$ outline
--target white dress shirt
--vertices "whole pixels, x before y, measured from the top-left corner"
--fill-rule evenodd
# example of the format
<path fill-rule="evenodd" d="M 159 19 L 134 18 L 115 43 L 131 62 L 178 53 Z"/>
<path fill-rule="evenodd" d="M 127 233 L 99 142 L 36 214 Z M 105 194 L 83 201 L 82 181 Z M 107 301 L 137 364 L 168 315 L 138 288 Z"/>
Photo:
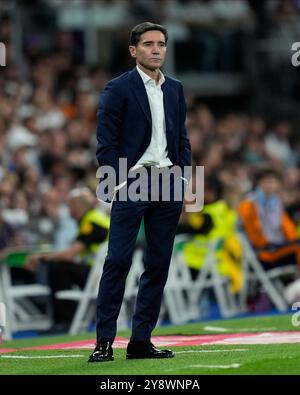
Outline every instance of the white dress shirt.
<path fill-rule="evenodd" d="M 163 73 L 159 70 L 160 79 L 158 83 L 141 70 L 138 66 L 135 66 L 144 83 L 149 103 L 151 113 L 152 125 L 152 134 L 150 143 L 143 155 L 133 167 L 131 170 L 134 170 L 143 166 L 152 166 L 163 167 L 172 165 L 172 163 L 168 157 L 166 133 L 165 118 L 163 99 L 163 93 L 161 86 L 165 80 Z"/>

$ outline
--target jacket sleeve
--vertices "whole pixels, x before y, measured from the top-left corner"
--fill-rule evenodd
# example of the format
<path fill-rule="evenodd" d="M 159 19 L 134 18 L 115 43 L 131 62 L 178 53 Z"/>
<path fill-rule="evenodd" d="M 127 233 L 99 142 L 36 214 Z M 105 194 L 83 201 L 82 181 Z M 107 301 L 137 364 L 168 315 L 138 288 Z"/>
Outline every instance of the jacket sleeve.
<path fill-rule="evenodd" d="M 282 215 L 282 226 L 283 232 L 287 240 L 292 241 L 296 240 L 297 238 L 297 231 L 296 227 L 294 223 L 286 212 L 285 211 Z"/>
<path fill-rule="evenodd" d="M 179 101 L 180 121 L 180 125 L 179 148 L 179 162 L 181 167 L 187 166 L 191 166 L 191 148 L 185 124 L 186 118 L 186 104 L 184 96 L 183 89 L 182 85 L 180 84 Z"/>
<path fill-rule="evenodd" d="M 96 156 L 100 167 L 105 166 L 111 166 L 115 170 L 117 178 L 115 182 L 119 183 L 119 167 L 120 149 L 121 128 L 123 116 L 124 100 L 121 88 L 113 81 L 109 81 L 105 87 L 100 97 L 99 106 L 97 114 L 97 147 Z"/>
<path fill-rule="evenodd" d="M 266 246 L 269 242 L 267 238 L 263 232 L 262 226 L 255 207 L 251 201 L 246 200 L 241 202 L 238 210 L 239 212 L 239 216 L 241 220 L 243 228 L 250 241 L 255 248 L 262 248 Z"/>

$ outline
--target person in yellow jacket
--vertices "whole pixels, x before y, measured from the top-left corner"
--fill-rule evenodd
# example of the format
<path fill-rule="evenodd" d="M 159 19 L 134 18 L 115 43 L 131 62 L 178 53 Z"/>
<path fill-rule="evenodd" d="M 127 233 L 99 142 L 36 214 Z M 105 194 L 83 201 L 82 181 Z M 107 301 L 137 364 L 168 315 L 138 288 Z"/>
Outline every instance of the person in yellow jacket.
<path fill-rule="evenodd" d="M 242 256 L 242 248 L 239 240 L 237 236 L 237 213 L 227 205 L 227 204 L 222 198 L 222 187 L 220 181 L 212 177 L 206 180 L 204 190 L 205 196 L 203 209 L 199 212 L 190 214 L 187 218 L 187 222 L 190 227 L 195 230 L 193 238 L 183 246 L 183 252 L 186 263 L 191 269 L 195 276 L 202 268 L 207 254 L 212 245 L 215 245 L 215 255 L 217 267 L 220 275 L 227 276 L 231 281 L 231 289 L 234 294 L 241 290 L 243 283 L 243 276 L 241 264 Z"/>
<path fill-rule="evenodd" d="M 78 188 L 70 192 L 68 203 L 71 215 L 78 223 L 78 233 L 76 238 L 69 246 L 62 250 L 46 253 L 39 253 L 28 256 L 25 264 L 25 268 L 35 271 L 41 262 L 45 263 L 48 269 L 49 285 L 51 289 L 53 308 L 53 313 L 54 329 L 61 330 L 67 329 L 74 314 L 77 302 L 60 300 L 55 298 L 55 292 L 65 289 L 70 289 L 75 285 L 82 288 L 85 284 L 87 278 L 96 253 L 100 245 L 107 239 L 110 221 L 108 216 L 96 208 L 96 199 L 92 193 L 88 188 Z"/>

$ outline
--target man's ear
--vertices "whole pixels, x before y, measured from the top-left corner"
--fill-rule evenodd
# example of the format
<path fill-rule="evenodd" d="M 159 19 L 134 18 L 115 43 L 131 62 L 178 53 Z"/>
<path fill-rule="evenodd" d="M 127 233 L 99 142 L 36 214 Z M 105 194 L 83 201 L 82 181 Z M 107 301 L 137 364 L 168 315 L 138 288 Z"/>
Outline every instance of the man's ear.
<path fill-rule="evenodd" d="M 132 45 L 129 46 L 129 51 L 132 57 L 135 58 L 136 58 L 136 47 Z"/>

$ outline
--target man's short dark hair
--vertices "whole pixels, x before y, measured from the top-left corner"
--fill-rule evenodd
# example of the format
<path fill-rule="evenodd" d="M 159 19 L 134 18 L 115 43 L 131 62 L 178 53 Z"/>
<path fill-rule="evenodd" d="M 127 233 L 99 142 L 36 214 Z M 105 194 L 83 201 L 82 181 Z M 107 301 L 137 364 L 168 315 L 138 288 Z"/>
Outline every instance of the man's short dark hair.
<path fill-rule="evenodd" d="M 278 171 L 273 168 L 265 167 L 267 168 L 262 168 L 257 171 L 254 177 L 254 181 L 256 185 L 262 180 L 269 177 L 273 177 L 277 179 L 278 181 L 282 182 L 283 180 L 282 174 Z"/>
<path fill-rule="evenodd" d="M 143 23 L 136 25 L 131 31 L 130 36 L 129 45 L 136 46 L 138 43 L 142 34 L 148 31 L 159 31 L 163 33 L 165 37 L 165 42 L 167 45 L 168 38 L 168 34 L 166 28 L 165 28 L 161 25 L 149 22 L 143 22 Z"/>

